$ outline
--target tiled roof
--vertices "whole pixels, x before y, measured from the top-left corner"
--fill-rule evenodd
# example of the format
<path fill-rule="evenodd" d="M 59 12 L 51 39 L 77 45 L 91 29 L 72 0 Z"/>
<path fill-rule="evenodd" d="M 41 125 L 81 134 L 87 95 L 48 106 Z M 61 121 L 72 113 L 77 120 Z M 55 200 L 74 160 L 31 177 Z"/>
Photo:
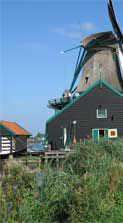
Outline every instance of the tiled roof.
<path fill-rule="evenodd" d="M 15 122 L 10 122 L 2 120 L 0 120 L 0 125 L 6 128 L 7 130 L 8 128 L 8 132 L 9 131 L 15 135 L 24 135 L 31 136 L 32 134 L 31 133 L 27 131 Z"/>

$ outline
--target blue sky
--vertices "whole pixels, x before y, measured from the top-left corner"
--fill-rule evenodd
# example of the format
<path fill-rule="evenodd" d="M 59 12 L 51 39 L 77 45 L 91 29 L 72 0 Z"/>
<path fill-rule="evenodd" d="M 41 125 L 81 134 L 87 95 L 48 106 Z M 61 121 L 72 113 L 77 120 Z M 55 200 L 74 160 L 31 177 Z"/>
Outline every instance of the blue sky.
<path fill-rule="evenodd" d="M 0 25 L 1 29 L 0 42 L 0 71 L 2 75 L 0 75 L 0 98 L 1 102 L 0 119 L 11 121 L 15 121 L 34 134 L 38 131 L 44 132 L 46 119 L 47 120 L 54 112 L 47 107 L 48 100 L 51 99 L 60 97 L 65 89 L 70 87 L 77 58 L 78 50 L 72 51 L 63 55 L 60 54 L 60 51 L 79 45 L 81 39 L 88 35 L 96 32 L 113 30 L 108 16 L 107 7 L 107 0 L 4 0 L 0 2 L 1 16 Z M 123 0 L 118 0 L 114 2 L 117 18 L 121 28 L 123 30 Z"/>

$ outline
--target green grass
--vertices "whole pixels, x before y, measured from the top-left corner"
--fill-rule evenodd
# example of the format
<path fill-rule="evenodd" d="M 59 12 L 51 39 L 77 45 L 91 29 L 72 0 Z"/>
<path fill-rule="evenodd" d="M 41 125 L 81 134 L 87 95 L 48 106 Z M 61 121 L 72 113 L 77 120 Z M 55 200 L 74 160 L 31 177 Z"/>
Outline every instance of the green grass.
<path fill-rule="evenodd" d="M 59 170 L 54 169 L 48 165 L 43 167 L 38 174 L 31 173 L 23 166 L 18 165 L 17 162 L 12 164 L 12 163 L 5 167 L 5 175 L 0 190 L 0 207 L 3 207 L 0 211 L 0 222 L 15 223 L 69 223 L 123 223 L 123 139 L 107 141 L 101 141 L 97 144 L 90 140 L 80 143 L 75 146 L 75 152 L 68 156 Z"/>

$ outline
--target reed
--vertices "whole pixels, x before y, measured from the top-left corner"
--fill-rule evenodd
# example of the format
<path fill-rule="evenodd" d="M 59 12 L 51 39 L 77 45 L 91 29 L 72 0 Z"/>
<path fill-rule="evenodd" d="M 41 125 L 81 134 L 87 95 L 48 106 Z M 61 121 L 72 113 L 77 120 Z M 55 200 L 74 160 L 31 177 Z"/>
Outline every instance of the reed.
<path fill-rule="evenodd" d="M 48 165 L 42 166 L 39 173 L 31 173 L 23 166 L 17 163 L 12 163 L 6 166 L 5 174 L 0 189 L 0 205 L 2 208 L 0 211 L 0 222 L 15 223 L 60 223 L 119 223 L 123 222 L 123 139 L 118 139 L 120 140 L 108 141 L 101 140 L 98 144 L 90 140 L 78 143 L 75 147 L 75 152 L 68 156 L 60 169 L 55 169 Z"/>

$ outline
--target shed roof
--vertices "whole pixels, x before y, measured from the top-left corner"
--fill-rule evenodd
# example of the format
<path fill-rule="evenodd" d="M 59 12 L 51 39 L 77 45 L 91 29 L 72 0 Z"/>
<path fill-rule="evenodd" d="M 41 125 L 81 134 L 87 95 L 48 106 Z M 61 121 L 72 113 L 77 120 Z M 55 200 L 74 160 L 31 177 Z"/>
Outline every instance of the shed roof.
<path fill-rule="evenodd" d="M 0 126 L 2 126 L 8 130 L 10 132 L 12 133 L 10 134 L 16 135 L 20 135 L 31 136 L 32 134 L 23 128 L 15 122 L 11 122 L 3 120 L 0 120 Z"/>

